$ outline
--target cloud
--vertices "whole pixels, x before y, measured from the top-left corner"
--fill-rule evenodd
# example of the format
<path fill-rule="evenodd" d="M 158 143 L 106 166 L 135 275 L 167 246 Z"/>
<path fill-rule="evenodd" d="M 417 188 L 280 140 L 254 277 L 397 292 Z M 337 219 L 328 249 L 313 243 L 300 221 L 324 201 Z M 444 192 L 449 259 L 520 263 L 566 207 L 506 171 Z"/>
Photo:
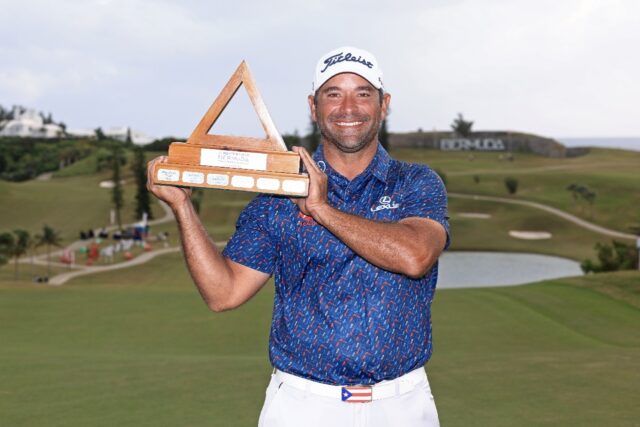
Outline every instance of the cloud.
<path fill-rule="evenodd" d="M 374 52 L 384 68 L 387 89 L 393 94 L 390 130 L 446 128 L 459 110 L 475 121 L 478 128 L 509 128 L 560 136 L 640 134 L 633 104 L 640 94 L 640 57 L 632 49 L 640 43 L 640 2 L 625 0 L 508 1 L 504 0 L 462 1 L 405 1 L 400 4 L 380 1 L 352 1 L 296 2 L 288 0 L 232 2 L 117 0 L 47 2 L 43 0 L 20 2 L 4 2 L 0 19 L 0 57 L 4 58 L 0 74 L 0 101 L 7 103 L 27 103 L 34 108 L 52 110 L 72 126 L 132 125 L 153 134 L 188 134 L 242 58 L 247 59 L 277 126 L 283 131 L 306 130 L 309 121 L 306 100 L 315 63 L 320 54 L 341 45 L 356 45 Z M 229 122 L 239 135 L 244 127 L 241 116 Z"/>

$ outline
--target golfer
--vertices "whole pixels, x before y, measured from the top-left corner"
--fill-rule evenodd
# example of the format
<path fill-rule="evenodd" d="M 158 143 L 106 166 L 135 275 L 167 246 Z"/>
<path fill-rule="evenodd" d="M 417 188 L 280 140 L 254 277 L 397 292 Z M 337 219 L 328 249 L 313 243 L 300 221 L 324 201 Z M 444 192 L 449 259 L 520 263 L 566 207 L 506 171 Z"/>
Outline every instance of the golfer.
<path fill-rule="evenodd" d="M 216 249 L 190 203 L 189 190 L 177 187 L 150 185 L 150 191 L 172 207 L 179 225 L 186 262 L 201 295 L 212 310 L 221 311 L 239 307 L 261 289 L 272 275 L 275 279 L 275 298 L 269 346 L 270 359 L 274 368 L 259 421 L 260 427 L 367 426 L 414 427 L 440 424 L 424 366 L 432 354 L 430 309 L 437 282 L 437 259 L 449 242 L 446 189 L 430 167 L 393 160 L 378 141 L 378 129 L 389 111 L 390 95 L 385 91 L 382 70 L 372 53 L 352 47 L 341 47 L 322 56 L 316 66 L 312 92 L 308 99 L 311 114 L 321 133 L 321 144 L 312 156 L 304 148 L 296 148 L 311 178 L 308 197 L 295 199 L 261 194 L 248 204 L 237 221 L 236 231 L 222 254 Z"/>

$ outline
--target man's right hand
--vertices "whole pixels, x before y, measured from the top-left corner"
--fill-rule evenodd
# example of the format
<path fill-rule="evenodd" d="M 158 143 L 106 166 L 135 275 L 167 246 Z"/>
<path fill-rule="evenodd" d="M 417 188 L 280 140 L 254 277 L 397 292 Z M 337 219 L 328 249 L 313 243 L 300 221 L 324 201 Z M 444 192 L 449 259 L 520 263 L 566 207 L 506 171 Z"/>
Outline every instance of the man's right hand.
<path fill-rule="evenodd" d="M 147 173 L 147 187 L 150 192 L 159 199 L 165 202 L 175 211 L 181 206 L 190 201 L 191 192 L 191 188 L 180 187 L 168 185 L 161 185 L 153 184 L 152 180 L 154 167 L 158 163 L 167 163 L 167 156 L 160 156 L 148 162 Z"/>

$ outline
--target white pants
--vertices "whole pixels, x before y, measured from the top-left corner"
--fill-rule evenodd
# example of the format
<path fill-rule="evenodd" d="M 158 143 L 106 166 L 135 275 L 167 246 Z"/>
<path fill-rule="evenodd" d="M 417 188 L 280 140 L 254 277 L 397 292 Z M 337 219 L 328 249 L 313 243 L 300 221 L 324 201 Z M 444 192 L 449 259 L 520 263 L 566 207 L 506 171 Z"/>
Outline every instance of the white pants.
<path fill-rule="evenodd" d="M 430 427 L 439 426 L 438 414 L 425 371 L 421 368 L 394 380 L 384 382 L 386 396 L 390 385 L 395 392 L 391 396 L 365 403 L 348 403 L 341 400 L 339 390 L 334 396 L 333 392 L 327 393 L 327 387 L 311 381 L 280 372 L 274 373 L 266 392 L 266 398 L 260 416 L 258 427 L 415 427 Z M 376 395 L 375 385 L 373 395 Z M 406 381 L 410 377 L 411 381 Z"/>

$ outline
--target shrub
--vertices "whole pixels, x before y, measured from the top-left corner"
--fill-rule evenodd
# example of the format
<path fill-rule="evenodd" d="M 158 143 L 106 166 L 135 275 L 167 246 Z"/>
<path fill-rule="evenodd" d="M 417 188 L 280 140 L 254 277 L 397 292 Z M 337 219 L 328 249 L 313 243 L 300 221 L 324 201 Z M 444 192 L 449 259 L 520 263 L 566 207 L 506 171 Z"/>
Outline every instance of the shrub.
<path fill-rule="evenodd" d="M 509 194 L 514 195 L 512 194 L 516 194 L 518 187 L 519 182 L 516 178 L 510 177 L 506 177 L 508 178 L 505 178 L 504 182 Z"/>
<path fill-rule="evenodd" d="M 595 272 L 593 273 L 601 272 L 638 269 L 638 251 L 633 244 L 627 244 L 619 241 L 613 240 L 611 245 L 598 243 L 594 246 L 597 252 L 598 263 L 590 260 L 584 260 L 581 264 L 582 271 L 586 273 Z"/>

